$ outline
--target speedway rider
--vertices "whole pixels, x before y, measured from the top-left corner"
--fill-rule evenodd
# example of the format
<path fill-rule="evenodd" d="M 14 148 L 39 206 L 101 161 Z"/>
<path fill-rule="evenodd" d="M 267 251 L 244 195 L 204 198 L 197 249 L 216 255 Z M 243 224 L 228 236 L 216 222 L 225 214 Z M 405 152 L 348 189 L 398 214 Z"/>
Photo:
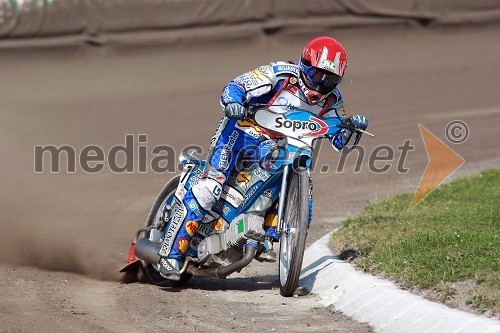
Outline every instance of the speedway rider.
<path fill-rule="evenodd" d="M 339 42 L 329 37 L 319 37 L 310 41 L 306 46 L 298 63 L 278 61 L 245 73 L 232 80 L 222 91 L 221 102 L 225 115 L 212 139 L 207 162 L 207 167 L 201 180 L 188 191 L 183 198 L 187 213 L 182 225 L 171 226 L 160 250 L 159 272 L 164 277 L 171 280 L 180 280 L 179 262 L 183 260 L 191 239 L 205 215 L 219 199 L 225 183 L 235 166 L 237 154 L 246 146 L 256 146 L 269 147 L 269 137 L 262 133 L 254 123 L 245 120 L 248 109 L 255 105 L 264 105 L 269 109 L 276 112 L 284 112 L 295 109 L 304 109 L 324 118 L 338 117 L 345 123 L 359 129 L 365 130 L 369 121 L 362 115 L 345 116 L 342 97 L 337 86 L 343 77 L 347 62 L 345 50 Z M 343 128 L 339 133 L 330 139 L 333 147 L 337 150 L 341 150 L 351 137 L 352 132 Z M 266 218 L 265 225 L 266 234 L 277 237 L 274 230 L 277 218 Z"/>

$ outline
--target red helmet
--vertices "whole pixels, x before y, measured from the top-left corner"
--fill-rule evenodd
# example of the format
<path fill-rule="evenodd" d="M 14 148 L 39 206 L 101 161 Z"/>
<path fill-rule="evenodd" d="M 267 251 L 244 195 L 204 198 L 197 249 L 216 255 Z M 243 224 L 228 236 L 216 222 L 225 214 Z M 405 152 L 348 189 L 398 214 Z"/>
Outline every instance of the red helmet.
<path fill-rule="evenodd" d="M 318 103 L 322 98 L 330 93 L 340 82 L 344 73 L 347 63 L 346 53 L 342 45 L 334 39 L 329 37 L 319 37 L 310 41 L 304 49 L 299 64 L 300 73 L 299 82 L 300 86 L 306 97 L 309 104 L 313 105 Z"/>

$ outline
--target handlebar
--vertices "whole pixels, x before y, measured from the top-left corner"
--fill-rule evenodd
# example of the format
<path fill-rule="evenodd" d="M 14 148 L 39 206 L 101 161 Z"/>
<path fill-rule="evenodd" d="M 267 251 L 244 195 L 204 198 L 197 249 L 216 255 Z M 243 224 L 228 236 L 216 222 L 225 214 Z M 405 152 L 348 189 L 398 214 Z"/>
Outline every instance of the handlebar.
<path fill-rule="evenodd" d="M 360 129 L 356 128 L 353 126 L 341 124 L 336 127 L 343 128 L 356 132 L 369 135 L 369 136 L 373 138 L 375 135 L 367 131 Z"/>

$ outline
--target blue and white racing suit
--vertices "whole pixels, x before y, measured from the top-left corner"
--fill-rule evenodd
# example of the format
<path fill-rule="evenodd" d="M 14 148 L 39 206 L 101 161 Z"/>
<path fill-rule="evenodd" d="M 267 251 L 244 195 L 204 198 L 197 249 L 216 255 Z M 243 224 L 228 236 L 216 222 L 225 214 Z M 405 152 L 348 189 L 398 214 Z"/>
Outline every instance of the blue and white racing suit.
<path fill-rule="evenodd" d="M 182 224 L 171 226 L 166 236 L 159 255 L 176 259 L 182 259 L 187 251 L 191 239 L 206 214 L 219 199 L 225 182 L 235 166 L 238 154 L 246 147 L 250 146 L 254 147 L 270 139 L 261 129 L 251 121 L 232 119 L 224 117 L 214 135 L 211 142 L 206 170 L 201 180 L 190 190 L 186 192 L 183 199 L 187 212 Z M 222 90 L 221 103 L 223 107 L 230 103 L 238 103 L 249 108 L 256 106 L 265 107 L 276 112 L 285 112 L 295 109 L 301 109 L 309 111 L 320 117 L 327 118 L 334 117 L 345 118 L 342 97 L 337 87 L 315 105 L 310 105 L 305 102 L 306 99 L 299 85 L 299 67 L 294 63 L 280 61 L 256 68 L 237 77 L 229 82 Z M 342 138 L 336 144 L 334 139 L 334 146 L 341 150 Z"/>

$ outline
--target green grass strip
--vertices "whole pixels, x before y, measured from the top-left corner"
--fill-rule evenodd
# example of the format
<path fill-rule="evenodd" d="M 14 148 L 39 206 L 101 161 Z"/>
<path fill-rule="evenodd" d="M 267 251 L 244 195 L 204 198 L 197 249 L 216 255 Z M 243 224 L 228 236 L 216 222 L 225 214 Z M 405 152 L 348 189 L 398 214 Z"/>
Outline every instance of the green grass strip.
<path fill-rule="evenodd" d="M 472 178 L 461 179 L 439 187 L 412 210 L 407 210 L 413 194 L 404 194 L 379 203 L 371 204 L 359 215 L 344 222 L 342 228 L 333 235 L 333 246 L 343 254 L 354 253 L 359 256 L 354 262 L 365 270 L 375 273 L 380 273 L 393 278 L 404 287 L 417 287 L 435 290 L 445 298 L 454 297 L 457 292 L 464 294 L 459 297 L 477 309 L 489 310 L 495 313 L 500 312 L 500 170 L 488 170 Z M 465 282 L 472 287 L 456 291 L 455 287 L 459 281 Z"/>

